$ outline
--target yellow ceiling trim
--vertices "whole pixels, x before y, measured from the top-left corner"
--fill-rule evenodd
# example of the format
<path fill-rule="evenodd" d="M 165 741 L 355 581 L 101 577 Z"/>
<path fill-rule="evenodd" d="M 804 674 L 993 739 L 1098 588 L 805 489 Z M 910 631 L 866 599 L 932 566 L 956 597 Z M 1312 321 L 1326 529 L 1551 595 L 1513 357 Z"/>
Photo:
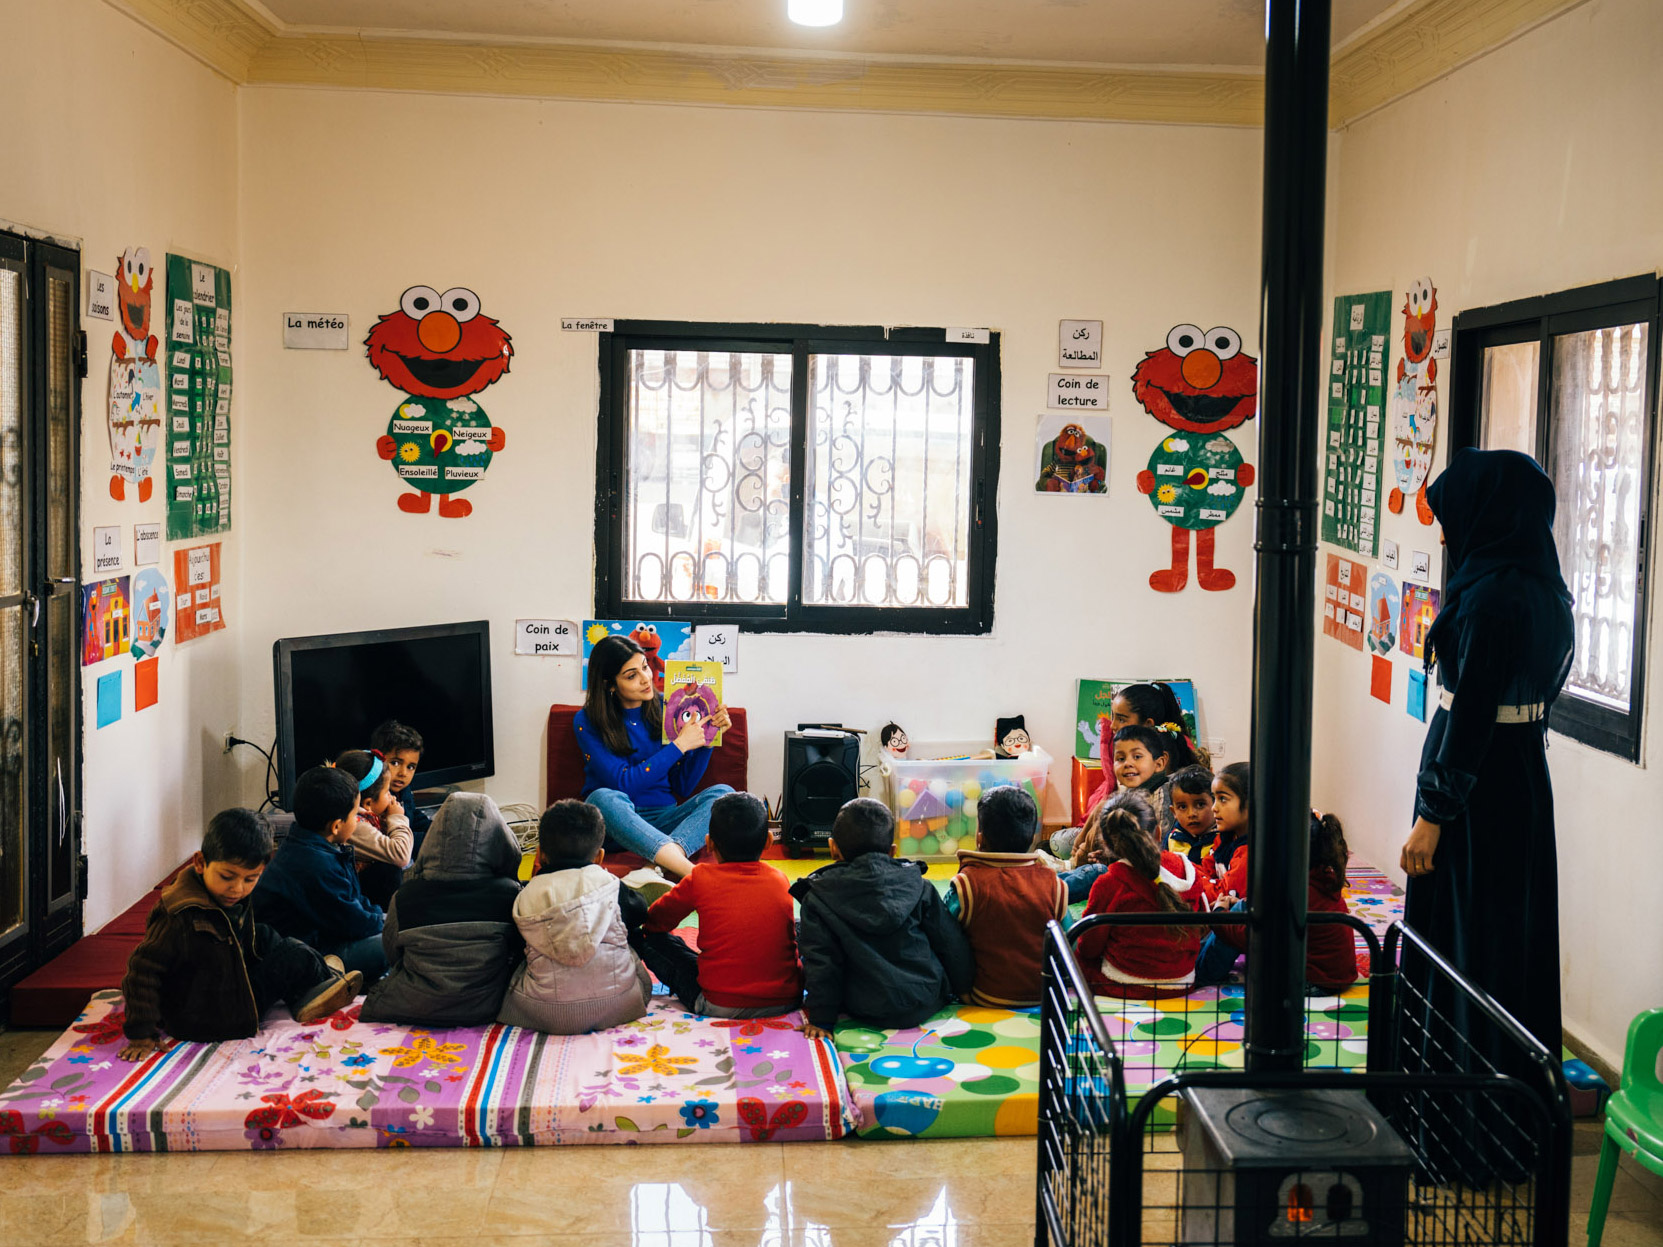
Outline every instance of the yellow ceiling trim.
<path fill-rule="evenodd" d="M 1263 76 L 1255 72 L 882 60 L 726 53 L 533 42 L 523 43 L 305 33 L 287 30 L 252 0 L 106 0 L 235 82 L 675 104 L 777 107 L 998 117 L 1257 126 L 1263 118 Z M 1422 0 L 1340 50 L 1332 68 L 1330 119 L 1338 127 L 1432 81 L 1586 0 Z"/>

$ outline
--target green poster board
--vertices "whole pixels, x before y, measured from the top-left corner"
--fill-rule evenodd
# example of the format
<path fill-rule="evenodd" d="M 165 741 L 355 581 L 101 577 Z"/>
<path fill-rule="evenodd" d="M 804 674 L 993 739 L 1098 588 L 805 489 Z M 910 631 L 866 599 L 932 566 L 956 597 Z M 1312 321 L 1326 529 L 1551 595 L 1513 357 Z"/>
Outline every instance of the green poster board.
<path fill-rule="evenodd" d="M 1324 452 L 1324 497 L 1321 536 L 1324 541 L 1375 558 L 1378 552 L 1378 523 L 1385 444 L 1386 346 L 1391 300 L 1389 291 L 1335 298 L 1326 444 Z"/>
<path fill-rule="evenodd" d="M 167 538 L 173 540 L 219 534 L 231 528 L 231 468 L 230 406 L 232 394 L 231 326 L 231 284 L 229 271 L 169 253 L 166 270 L 166 350 Z"/>

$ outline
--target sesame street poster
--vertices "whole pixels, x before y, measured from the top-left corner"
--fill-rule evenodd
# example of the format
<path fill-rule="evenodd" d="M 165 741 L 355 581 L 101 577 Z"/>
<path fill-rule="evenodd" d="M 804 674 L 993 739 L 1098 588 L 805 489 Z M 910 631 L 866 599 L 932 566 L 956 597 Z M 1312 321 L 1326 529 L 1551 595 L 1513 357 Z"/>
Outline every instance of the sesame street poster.
<path fill-rule="evenodd" d="M 472 513 L 473 502 L 458 496 L 484 478 L 496 453 L 505 449 L 505 431 L 494 426 L 475 396 L 507 374 L 513 354 L 512 340 L 496 319 L 483 314 L 479 296 L 463 286 L 440 290 L 419 284 L 403 291 L 396 311 L 382 314 L 365 339 L 366 357 L 381 377 L 404 395 L 375 446 L 381 459 L 390 462 L 404 491 L 397 498 L 398 509 L 412 515 L 429 513 L 437 497 L 437 512 L 443 518 L 463 518 Z"/>
<path fill-rule="evenodd" d="M 670 659 L 689 660 L 694 658 L 693 627 L 690 622 L 660 621 L 584 620 L 582 626 L 583 649 L 582 686 L 586 691 L 589 658 L 596 643 L 610 635 L 626 636 L 641 646 L 654 676 L 655 686 L 660 693 L 664 692 L 666 664 Z"/>
<path fill-rule="evenodd" d="M 1109 417 L 1051 413 L 1039 416 L 1036 440 L 1037 454 L 1035 492 L 1048 495 L 1085 495 L 1106 496 L 1110 424 Z"/>
<path fill-rule="evenodd" d="M 1391 296 L 1388 290 L 1335 298 L 1329 384 L 1321 540 L 1374 558 L 1378 555 L 1378 520 L 1385 455 L 1385 360 Z"/>
<path fill-rule="evenodd" d="M 1133 395 L 1148 414 L 1175 432 L 1160 439 L 1137 478 L 1138 492 L 1148 495 L 1158 516 L 1170 525 L 1170 566 L 1150 573 L 1149 586 L 1159 592 L 1180 592 L 1188 583 L 1192 531 L 1194 535 L 1196 580 L 1201 590 L 1222 591 L 1235 587 L 1235 572 L 1215 565 L 1215 527 L 1234 515 L 1255 475 L 1225 431 L 1240 426 L 1257 415 L 1257 359 L 1244 353 L 1241 334 L 1223 325 L 1204 332 L 1193 324 L 1180 324 L 1169 331 L 1164 347 L 1148 352 L 1133 373 Z"/>
<path fill-rule="evenodd" d="M 231 275 L 227 270 L 169 253 L 166 263 L 166 356 L 167 538 L 174 540 L 225 532 L 231 528 L 231 463 L 230 408 L 232 392 L 231 317 Z"/>

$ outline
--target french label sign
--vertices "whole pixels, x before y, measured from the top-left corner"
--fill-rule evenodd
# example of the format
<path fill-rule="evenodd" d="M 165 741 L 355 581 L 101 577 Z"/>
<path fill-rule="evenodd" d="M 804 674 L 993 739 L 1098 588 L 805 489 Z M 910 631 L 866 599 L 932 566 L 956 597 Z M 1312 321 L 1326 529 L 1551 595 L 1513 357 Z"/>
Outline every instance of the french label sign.
<path fill-rule="evenodd" d="M 1059 367 L 1067 369 L 1094 369 L 1102 366 L 1102 320 L 1060 320 L 1059 325 Z"/>
<path fill-rule="evenodd" d="M 134 527 L 135 551 L 135 563 L 139 566 L 153 565 L 159 562 L 161 539 L 161 525 L 157 523 L 136 523 Z"/>
<path fill-rule="evenodd" d="M 283 341 L 285 349 L 349 350 L 350 317 L 343 313 L 291 313 L 283 314 Z"/>
<path fill-rule="evenodd" d="M 1106 411 L 1109 406 L 1109 377 L 1105 374 L 1089 375 L 1085 374 L 1053 373 L 1049 375 L 1047 406 L 1055 409 L 1080 409 Z"/>
<path fill-rule="evenodd" d="M 109 274 L 88 270 L 87 316 L 107 320 L 114 320 L 114 278 Z"/>
<path fill-rule="evenodd" d="M 578 628 L 572 620 L 520 619 L 515 622 L 515 653 L 520 655 L 543 656 L 576 656 L 580 649 Z"/>
<path fill-rule="evenodd" d="M 120 545 L 120 525 L 114 526 L 94 528 L 94 577 L 99 578 L 118 571 L 123 563 Z"/>
<path fill-rule="evenodd" d="M 614 326 L 614 318 L 582 318 L 578 317 L 570 318 L 563 317 L 561 323 L 562 330 L 568 332 L 613 332 Z"/>

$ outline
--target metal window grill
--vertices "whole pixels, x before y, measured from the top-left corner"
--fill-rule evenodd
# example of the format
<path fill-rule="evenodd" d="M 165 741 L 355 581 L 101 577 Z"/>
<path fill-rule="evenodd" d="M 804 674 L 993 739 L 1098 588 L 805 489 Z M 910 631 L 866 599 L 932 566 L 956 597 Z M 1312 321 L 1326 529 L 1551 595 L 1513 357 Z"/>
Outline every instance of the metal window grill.
<path fill-rule="evenodd" d="M 1256 1073 L 1220 1069 L 1204 1050 L 1158 1069 L 1131 1040 L 1116 1037 L 1098 1009 L 1068 937 L 1053 925 L 1047 940 L 1041 1039 L 1036 1242 L 1043 1245 L 1280 1243 L 1287 1240 L 1366 1244 L 1564 1244 L 1568 1233 L 1570 1114 L 1561 1078 L 1549 1053 L 1408 928 L 1394 923 L 1383 946 L 1370 933 L 1369 1028 L 1364 1068 L 1340 1069 L 1338 1041 L 1308 1043 L 1303 1073 Z M 1249 1100 L 1272 1134 L 1300 1113 L 1315 1113 L 1314 1147 L 1288 1149 L 1286 1160 L 1250 1154 L 1222 1160 L 1219 1120 L 1239 1120 Z M 1220 926 L 1217 915 L 1108 915 L 1093 921 Z M 1367 928 L 1351 915 L 1313 915 L 1310 920 Z"/>

